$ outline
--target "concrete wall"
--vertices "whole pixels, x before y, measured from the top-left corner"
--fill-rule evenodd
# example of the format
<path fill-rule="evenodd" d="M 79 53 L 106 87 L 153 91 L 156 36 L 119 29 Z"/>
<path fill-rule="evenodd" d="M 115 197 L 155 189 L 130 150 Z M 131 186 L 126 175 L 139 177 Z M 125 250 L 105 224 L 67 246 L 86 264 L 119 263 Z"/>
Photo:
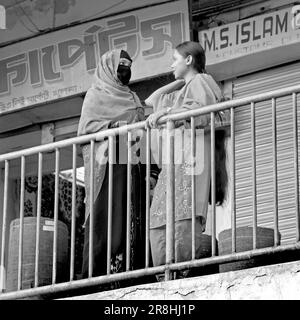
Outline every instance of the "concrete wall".
<path fill-rule="evenodd" d="M 183 279 L 137 286 L 121 289 L 70 298 L 67 300 L 168 300 L 208 300 L 212 299 L 217 300 L 240 300 L 244 299 L 257 300 L 263 299 L 268 300 L 300 300 L 300 261 L 294 262 L 248 269 L 193 278 L 189 278 Z"/>

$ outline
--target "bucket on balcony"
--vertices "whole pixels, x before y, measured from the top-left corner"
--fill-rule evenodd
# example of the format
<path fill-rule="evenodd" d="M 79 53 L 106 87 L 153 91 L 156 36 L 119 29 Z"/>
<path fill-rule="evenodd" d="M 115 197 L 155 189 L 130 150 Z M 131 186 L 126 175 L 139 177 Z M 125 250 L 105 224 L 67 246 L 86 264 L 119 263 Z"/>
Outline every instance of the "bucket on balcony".
<path fill-rule="evenodd" d="M 203 234 L 201 234 L 200 237 L 200 244 L 197 250 L 197 259 L 210 257 L 211 256 L 212 248 L 212 239 L 211 235 Z M 216 242 L 217 244 L 217 241 Z"/>
<path fill-rule="evenodd" d="M 219 271 L 222 272 L 232 271 L 255 267 L 272 263 L 272 258 L 268 256 L 262 256 L 240 261 L 225 263 L 219 265 Z M 253 249 L 253 227 L 238 227 L 236 230 L 236 252 L 241 252 L 251 250 Z M 269 247 L 274 247 L 274 229 L 270 228 L 262 227 L 257 227 L 257 249 Z M 218 245 L 219 251 L 219 255 L 224 255 L 232 253 L 232 229 L 227 229 L 219 233 L 219 240 Z"/>
<path fill-rule="evenodd" d="M 53 246 L 54 226 L 54 220 L 52 219 L 41 217 L 40 222 L 39 266 L 39 286 L 48 285 L 52 283 Z M 22 289 L 26 289 L 34 287 L 35 269 L 36 231 L 36 227 L 37 217 L 24 217 L 23 234 L 23 250 L 22 273 Z M 20 219 L 16 219 L 11 222 L 10 227 L 7 276 L 7 291 L 13 291 L 17 290 L 18 276 L 19 234 Z M 57 239 L 57 257 L 56 282 L 59 282 L 67 280 L 68 270 L 68 230 L 66 224 L 58 220 Z"/>
<path fill-rule="evenodd" d="M 211 235 L 203 234 L 201 234 L 200 239 L 200 245 L 197 249 L 197 254 L 196 259 L 198 259 L 207 258 L 212 256 L 212 239 Z M 218 265 L 206 265 L 208 266 L 198 267 L 194 268 L 190 270 L 189 275 L 190 276 L 197 276 L 210 274 L 219 272 L 218 271 Z M 216 250 L 218 250 L 218 242 L 216 239 Z"/>

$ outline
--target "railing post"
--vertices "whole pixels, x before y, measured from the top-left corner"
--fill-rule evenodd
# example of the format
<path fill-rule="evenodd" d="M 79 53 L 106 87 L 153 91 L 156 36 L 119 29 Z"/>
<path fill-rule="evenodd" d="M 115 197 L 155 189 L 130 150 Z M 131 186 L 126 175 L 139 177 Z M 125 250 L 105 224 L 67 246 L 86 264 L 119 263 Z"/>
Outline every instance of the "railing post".
<path fill-rule="evenodd" d="M 6 159 L 5 161 L 4 182 L 4 193 L 3 198 L 4 196 L 3 203 L 3 219 L 2 230 L 1 251 L 0 272 L 0 294 L 5 288 L 5 258 L 6 238 L 7 217 L 8 192 L 8 187 L 9 167 L 9 163 Z"/>
<path fill-rule="evenodd" d="M 196 220 L 196 177 L 195 173 L 196 159 L 196 146 L 195 125 L 195 118 L 191 116 L 191 152 L 192 152 L 191 156 L 191 160 L 190 162 L 192 167 L 191 174 L 191 186 L 192 214 L 192 260 L 194 260 L 196 256 L 196 236 L 195 238 L 196 232 L 195 228 Z"/>
<path fill-rule="evenodd" d="M 111 261 L 112 231 L 112 224 L 113 202 L 113 175 L 114 153 L 114 136 L 109 136 L 109 161 L 108 166 L 109 166 L 108 170 L 109 176 L 109 180 L 108 201 L 108 213 L 107 232 L 107 274 L 111 274 Z"/>
<path fill-rule="evenodd" d="M 293 139 L 294 145 L 294 162 L 295 182 L 295 203 L 296 223 L 296 242 L 300 241 L 300 225 L 299 204 L 299 180 L 298 159 L 298 139 L 297 108 L 297 95 L 294 91 L 292 98 L 293 102 L 293 129 L 294 135 Z"/>
<path fill-rule="evenodd" d="M 126 224 L 126 271 L 129 271 L 130 267 L 130 260 L 131 256 L 130 252 L 131 246 L 130 240 L 131 222 L 131 199 L 132 177 L 132 132 L 130 131 L 128 132 L 127 143 L 128 148 L 127 155 L 127 202 L 126 200 L 127 206 L 127 210 L 126 217 L 127 215 Z"/>
<path fill-rule="evenodd" d="M 211 112 L 211 165 L 211 212 L 212 216 L 211 225 L 211 230 L 212 252 L 212 256 L 216 256 L 216 202 L 215 198 L 216 199 L 215 195 L 216 191 L 215 180 L 216 182 L 215 165 L 215 116 L 214 112 Z"/>
<path fill-rule="evenodd" d="M 19 232 L 19 240 L 18 261 L 18 280 L 17 289 L 21 291 L 22 285 L 22 274 L 23 254 L 23 241 L 24 221 L 24 208 L 25 188 L 25 156 L 21 156 L 21 181 L 20 202 L 20 211 Z"/>
<path fill-rule="evenodd" d="M 74 280 L 74 274 L 75 254 L 75 243 L 76 235 L 75 231 L 76 225 L 76 191 L 77 171 L 77 145 L 73 143 L 72 158 L 72 171 L 73 175 L 72 186 L 72 205 L 71 226 L 71 239 L 70 268 L 70 281 Z"/>
<path fill-rule="evenodd" d="M 161 165 L 162 165 L 162 153 L 163 143 L 162 130 L 158 129 L 156 129 L 158 133 L 158 164 Z"/>
<path fill-rule="evenodd" d="M 148 126 L 146 133 L 146 213 L 145 230 L 146 234 L 145 239 L 145 267 L 148 268 L 149 266 L 150 249 L 149 246 L 149 238 L 150 218 L 150 179 L 151 159 L 151 132 L 149 127 Z"/>
<path fill-rule="evenodd" d="M 90 186 L 90 190 L 89 217 L 89 253 L 88 258 L 89 256 L 88 269 L 88 278 L 92 277 L 93 273 L 93 261 L 94 257 L 93 253 L 94 247 L 94 239 L 94 207 L 94 173 L 95 151 L 95 140 L 91 140 L 90 143 L 90 175 L 89 179 Z"/>
<path fill-rule="evenodd" d="M 252 158 L 252 179 L 253 187 L 252 185 L 253 211 L 253 249 L 257 249 L 257 198 L 256 177 L 256 142 L 255 121 L 255 103 L 251 101 L 251 138 Z"/>
<path fill-rule="evenodd" d="M 37 210 L 36 231 L 36 238 L 35 259 L 35 282 L 34 286 L 38 288 L 39 276 L 39 268 L 40 238 L 40 226 L 41 214 L 42 194 L 42 172 L 43 154 L 39 152 L 38 157 L 38 184 L 37 205 Z"/>
<path fill-rule="evenodd" d="M 53 245 L 53 256 L 52 277 L 52 284 L 56 284 L 57 272 L 57 260 L 58 230 L 58 220 L 59 200 L 59 182 L 60 162 L 60 151 L 57 147 L 55 154 L 55 187 L 54 208 L 54 224 Z"/>
<path fill-rule="evenodd" d="M 234 108 L 231 108 L 231 177 L 232 175 L 231 182 L 231 220 L 232 240 L 232 253 L 236 252 L 236 209 L 235 188 L 235 182 L 236 184 L 235 177 L 235 119 Z"/>
<path fill-rule="evenodd" d="M 276 101 L 273 97 L 272 102 L 272 134 L 273 142 L 272 140 L 273 161 L 273 173 L 274 195 L 274 244 L 275 246 L 279 245 L 280 241 L 279 238 L 278 217 L 278 189 L 277 168 L 277 134 L 276 113 Z"/>
<path fill-rule="evenodd" d="M 173 121 L 167 121 L 167 165 L 166 198 L 166 266 L 175 262 L 175 238 L 174 233 L 175 225 L 175 178 L 174 155 L 174 130 L 175 126 Z M 172 274 L 170 270 L 165 270 L 165 280 L 172 280 Z"/>

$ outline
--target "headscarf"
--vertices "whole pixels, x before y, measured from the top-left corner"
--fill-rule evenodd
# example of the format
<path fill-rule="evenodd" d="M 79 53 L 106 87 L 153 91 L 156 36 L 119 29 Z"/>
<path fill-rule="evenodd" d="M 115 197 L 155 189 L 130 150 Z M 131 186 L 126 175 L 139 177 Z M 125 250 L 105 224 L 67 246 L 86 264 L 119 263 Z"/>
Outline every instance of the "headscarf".
<path fill-rule="evenodd" d="M 133 111 L 142 108 L 140 101 L 136 94 L 130 90 L 128 86 L 123 85 L 117 77 L 117 71 L 120 59 L 121 50 L 116 49 L 107 52 L 103 54 L 96 69 L 94 76 L 94 81 L 90 89 L 89 88 L 84 100 L 78 128 L 78 136 L 97 132 L 108 128 L 117 122 L 124 122 L 131 123 L 143 119 L 135 119 L 136 115 Z"/>

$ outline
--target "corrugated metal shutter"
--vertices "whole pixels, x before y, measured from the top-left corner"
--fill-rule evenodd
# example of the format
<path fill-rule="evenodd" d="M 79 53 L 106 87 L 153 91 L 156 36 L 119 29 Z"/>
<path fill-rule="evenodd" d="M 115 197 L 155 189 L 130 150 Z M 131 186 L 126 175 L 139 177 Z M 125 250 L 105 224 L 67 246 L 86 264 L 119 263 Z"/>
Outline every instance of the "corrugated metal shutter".
<path fill-rule="evenodd" d="M 295 205 L 295 183 L 294 162 L 293 133 L 292 96 L 277 99 L 277 152 L 278 186 L 279 230 L 281 234 L 281 244 L 294 243 L 296 234 Z M 256 144 L 257 198 L 258 226 L 273 227 L 274 197 L 273 168 L 272 143 L 272 120 L 271 101 L 256 104 L 255 110 L 256 114 Z M 250 105 L 243 109 L 237 109 L 236 115 L 236 190 L 237 226 L 252 226 L 252 207 L 251 144 L 251 138 Z M 234 99 L 266 92 L 294 85 L 300 83 L 300 62 L 291 64 L 267 70 L 239 78 L 233 81 L 233 95 Z M 298 137 L 300 133 L 300 99 L 298 95 Z M 298 138 L 298 149 L 300 147 Z"/>

